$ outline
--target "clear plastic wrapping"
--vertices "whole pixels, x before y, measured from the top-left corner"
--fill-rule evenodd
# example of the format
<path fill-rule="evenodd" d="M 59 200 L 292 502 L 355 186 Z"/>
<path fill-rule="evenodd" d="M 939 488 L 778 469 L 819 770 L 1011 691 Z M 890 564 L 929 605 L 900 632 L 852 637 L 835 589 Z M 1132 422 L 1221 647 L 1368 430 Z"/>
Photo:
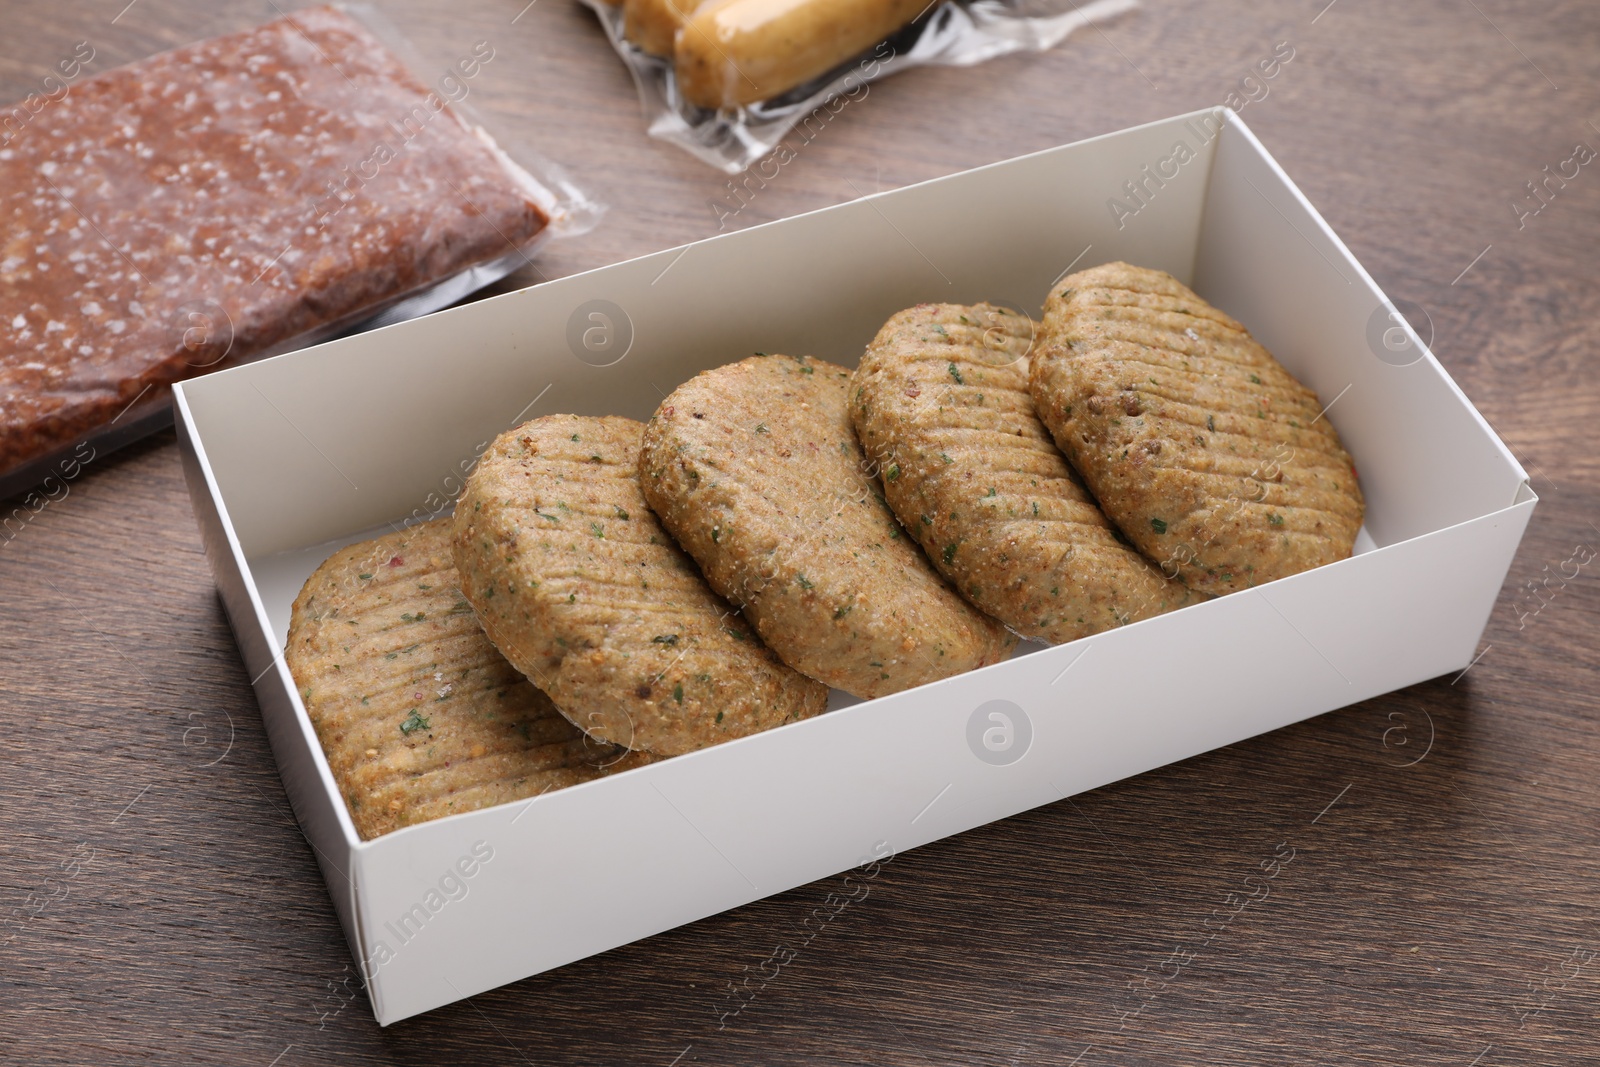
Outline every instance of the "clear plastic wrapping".
<path fill-rule="evenodd" d="M 744 104 L 741 98 L 761 89 L 728 52 L 734 45 L 703 31 L 688 17 L 710 18 L 712 6 L 726 8 L 727 0 L 698 5 L 697 0 L 579 0 L 595 13 L 637 84 L 650 135 L 675 144 L 725 173 L 737 173 L 771 152 L 789 131 L 837 101 L 859 96 L 868 82 L 906 68 L 925 65 L 969 66 L 1011 52 L 1048 50 L 1079 29 L 1137 8 L 1139 0 L 936 0 L 887 37 L 816 76 L 766 99 Z M 726 106 L 702 106 L 691 101 L 697 90 L 682 85 L 678 63 L 686 61 L 685 38 L 696 34 L 693 42 L 727 78 Z M 677 33 L 674 55 L 654 54 L 634 42 L 641 39 L 657 53 L 665 51 L 670 27 L 654 27 L 639 14 L 664 5 L 684 27 Z M 763 0 L 769 9 L 780 9 L 784 16 L 810 0 Z M 791 45 L 787 38 L 775 51 Z"/>
<path fill-rule="evenodd" d="M 490 136 L 465 101 L 496 50 L 483 41 L 446 68 L 424 68 L 401 36 L 371 9 L 353 6 L 301 10 L 251 30 L 202 41 L 112 70 L 63 82 L 52 96 L 18 106 L 0 134 L 0 211 L 8 219 L 0 254 L 0 498 L 70 480 L 89 461 L 171 422 L 169 386 L 179 380 L 438 309 L 511 272 L 548 236 L 587 230 L 601 210 L 546 161 Z"/>

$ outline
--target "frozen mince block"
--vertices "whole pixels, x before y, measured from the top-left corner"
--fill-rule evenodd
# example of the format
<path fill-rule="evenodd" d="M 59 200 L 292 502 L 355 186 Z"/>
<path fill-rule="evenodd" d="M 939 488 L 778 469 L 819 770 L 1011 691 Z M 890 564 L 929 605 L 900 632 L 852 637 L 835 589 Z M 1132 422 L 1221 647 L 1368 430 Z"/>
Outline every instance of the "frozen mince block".
<path fill-rule="evenodd" d="M 552 198 L 355 19 L 329 7 L 301 11 L 256 29 L 187 46 L 85 80 L 36 115 L 0 148 L 0 475 L 119 420 L 131 405 L 161 400 L 171 382 L 320 336 L 476 265 L 523 251 L 549 222 Z"/>

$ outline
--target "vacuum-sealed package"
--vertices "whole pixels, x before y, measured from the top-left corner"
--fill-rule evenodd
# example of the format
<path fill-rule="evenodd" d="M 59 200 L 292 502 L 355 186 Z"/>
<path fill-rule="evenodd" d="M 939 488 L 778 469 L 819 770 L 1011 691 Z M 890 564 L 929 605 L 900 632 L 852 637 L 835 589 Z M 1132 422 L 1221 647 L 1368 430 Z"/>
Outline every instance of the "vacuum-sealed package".
<path fill-rule="evenodd" d="M 370 10 L 325 7 L 299 11 L 256 29 L 203 41 L 74 82 L 11 110 L 0 138 L 0 497 L 75 475 L 82 462 L 171 422 L 169 385 L 206 371 L 310 344 L 358 327 L 433 311 L 514 270 L 547 234 L 586 230 L 600 210 L 548 164 L 497 144 L 464 105 L 474 79 L 495 59 L 492 44 L 481 42 L 450 67 L 429 73 L 402 55 L 408 47 Z"/>
<path fill-rule="evenodd" d="M 1075 31 L 1138 7 L 1136 0 L 828 0 L 580 0 L 593 10 L 636 81 L 650 135 L 676 144 L 726 173 L 737 173 L 775 149 L 786 134 L 834 101 L 859 97 L 866 83 L 904 68 L 925 65 L 967 66 L 1009 53 L 1050 49 Z"/>

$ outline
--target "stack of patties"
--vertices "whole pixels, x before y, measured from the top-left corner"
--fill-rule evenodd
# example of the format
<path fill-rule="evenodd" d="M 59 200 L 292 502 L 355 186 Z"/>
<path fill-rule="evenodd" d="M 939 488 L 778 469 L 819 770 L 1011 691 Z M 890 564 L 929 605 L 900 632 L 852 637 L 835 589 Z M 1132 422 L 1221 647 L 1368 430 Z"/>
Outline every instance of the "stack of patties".
<path fill-rule="evenodd" d="M 337 552 L 310 577 L 294 606 L 285 656 L 359 834 L 365 839 L 425 820 L 538 795 L 823 712 L 827 688 L 784 665 L 733 608 L 715 595 L 647 508 L 636 481 L 642 424 L 626 419 L 551 415 L 502 434 L 478 463 L 451 520 L 427 523 Z"/>
<path fill-rule="evenodd" d="M 676 755 L 817 714 L 826 708 L 827 688 L 789 668 L 763 644 L 737 610 L 717 596 L 651 513 L 637 482 L 642 424 L 627 418 L 559 415 L 534 420 L 497 437 L 471 477 L 455 511 L 455 554 L 465 592 L 491 640 L 589 737 L 662 756 Z"/>
<path fill-rule="evenodd" d="M 904 532 L 881 497 L 877 481 L 852 429 L 847 407 L 850 371 L 809 357 L 757 356 L 698 375 L 666 397 L 647 427 L 639 475 L 645 496 L 683 548 L 698 561 L 712 587 L 742 608 L 759 634 L 788 664 L 813 678 L 863 698 L 882 696 L 1001 661 L 1015 644 L 1016 637 L 951 591 Z"/>
<path fill-rule="evenodd" d="M 365 839 L 416 822 L 543 793 L 820 714 L 831 686 L 863 698 L 880 697 L 1005 660 L 1020 636 L 1063 643 L 1349 556 L 1365 508 L 1352 464 L 1316 399 L 1237 323 L 1166 274 L 1115 262 L 1063 278 L 1048 296 L 1042 324 L 995 305 L 924 304 L 896 314 L 879 330 L 855 371 L 804 356 L 760 355 L 699 374 L 667 397 L 646 426 L 627 418 L 553 415 L 501 434 L 474 468 L 452 518 L 343 549 L 314 572 L 294 605 L 286 657 L 357 829 Z"/>
<path fill-rule="evenodd" d="M 328 559 L 309 578 L 293 606 L 285 657 L 358 834 L 365 840 L 422 821 L 520 799 L 642 765 L 651 757 L 589 739 L 557 711 L 551 700 L 508 663 L 486 637 L 461 589 L 450 547 L 450 524 L 439 520 L 345 548 Z"/>
<path fill-rule="evenodd" d="M 1194 599 L 1187 587 L 1166 577 L 1121 539 L 1051 441 L 1028 392 L 1029 358 L 1037 329 L 1028 317 L 996 306 L 920 305 L 892 316 L 868 347 L 851 381 L 850 412 L 864 449 L 874 462 L 887 501 L 942 574 L 975 605 L 1023 636 L 1059 644 L 1177 608 Z"/>
<path fill-rule="evenodd" d="M 1313 392 L 1297 381 L 1238 323 L 1163 272 L 1112 263 L 1063 278 L 1048 296 L 1042 326 L 1007 308 L 924 304 L 892 316 L 868 347 L 850 382 L 850 414 L 889 505 L 941 574 L 976 606 L 1024 636 L 1057 644 L 1348 557 L 1365 509 L 1353 466 Z"/>

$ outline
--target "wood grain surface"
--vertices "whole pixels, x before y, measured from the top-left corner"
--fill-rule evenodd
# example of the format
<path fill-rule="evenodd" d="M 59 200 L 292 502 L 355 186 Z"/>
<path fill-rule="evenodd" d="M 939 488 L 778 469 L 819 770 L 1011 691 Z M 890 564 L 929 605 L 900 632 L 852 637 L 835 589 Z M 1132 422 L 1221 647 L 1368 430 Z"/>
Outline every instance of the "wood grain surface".
<path fill-rule="evenodd" d="M 1438 357 L 1529 468 L 1542 498 L 1473 668 L 904 854 L 736 1016 L 728 993 L 831 889 L 820 882 L 380 1030 L 373 1021 L 313 857 L 290 815 L 251 691 L 200 548 L 171 432 L 95 463 L 0 546 L 0 1062 L 23 1064 L 860 1064 L 1401 1064 L 1449 1067 L 1600 1063 L 1600 733 L 1596 724 L 1600 559 L 1537 598 L 1529 587 L 1600 546 L 1600 416 L 1600 164 L 1588 165 L 1521 224 L 1513 205 L 1582 143 L 1600 148 L 1600 7 L 1586 0 L 1422 0 L 1398 6 L 1362 0 L 1146 0 L 1143 9 L 1044 54 L 897 75 L 849 106 L 727 225 L 741 227 L 1223 101 L 1281 40 L 1295 55 L 1243 115 L 1384 288 L 1421 308 Z M 560 162 L 611 209 L 592 234 L 549 246 L 508 287 L 568 274 L 713 234 L 727 179 L 645 133 L 631 82 L 589 14 L 570 0 L 409 0 L 382 6 L 432 63 L 447 64 L 484 39 L 497 50 L 473 92 L 502 128 Z M 95 46 L 94 70 L 275 17 L 274 0 L 214 4 L 191 0 L 0 3 L 0 99 L 21 99 L 82 39 Z M 1245 876 L 1275 870 L 1269 896 L 1233 913 Z"/>

